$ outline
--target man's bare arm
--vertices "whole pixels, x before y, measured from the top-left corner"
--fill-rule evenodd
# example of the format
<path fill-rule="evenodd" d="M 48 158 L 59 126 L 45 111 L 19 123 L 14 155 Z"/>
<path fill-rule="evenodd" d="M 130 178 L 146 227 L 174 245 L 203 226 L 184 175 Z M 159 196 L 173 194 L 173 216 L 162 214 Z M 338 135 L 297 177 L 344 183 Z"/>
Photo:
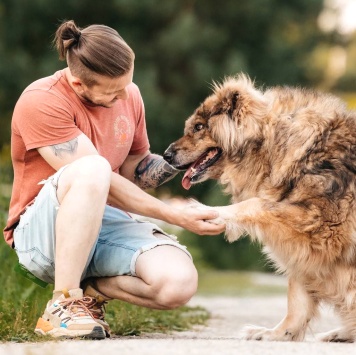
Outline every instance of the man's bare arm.
<path fill-rule="evenodd" d="M 99 155 L 96 149 L 88 137 L 81 133 L 79 136 L 66 142 L 61 143 L 53 145 L 42 147 L 37 149 L 39 153 L 47 162 L 50 165 L 56 170 L 60 168 L 64 165 L 68 164 L 81 157 L 88 155 Z"/>
<path fill-rule="evenodd" d="M 218 218 L 218 213 L 214 211 L 202 211 L 196 208 L 177 209 L 161 201 L 146 193 L 134 183 L 133 185 L 135 167 L 140 166 L 137 162 L 144 161 L 150 152 L 146 152 L 140 156 L 132 156 L 127 160 L 123 175 L 111 172 L 111 183 L 108 198 L 109 203 L 123 210 L 144 216 L 159 219 L 182 227 L 200 235 L 215 235 L 223 232 L 225 225 L 215 225 L 204 221 Z M 85 156 L 98 155 L 98 152 L 88 137 L 81 133 L 76 139 L 55 145 L 38 148 L 38 152 L 53 168 L 57 170 L 61 167 Z M 150 179 L 157 184 L 157 181 L 163 182 L 162 175 L 167 177 L 166 181 L 174 176 L 177 172 L 169 173 L 170 169 L 154 168 L 157 164 L 158 167 L 163 163 L 167 164 L 159 156 L 161 164 L 153 163 L 149 159 L 142 165 L 141 183 L 144 176 L 148 176 L 148 182 Z M 157 175 L 157 178 L 152 178 L 151 171 Z M 145 185 L 150 186 L 147 182 Z"/>
<path fill-rule="evenodd" d="M 62 158 L 65 154 L 69 154 L 72 155 L 76 153 L 78 145 L 78 138 L 75 138 L 71 140 L 63 143 L 52 145 L 50 146 L 55 156 Z"/>
<path fill-rule="evenodd" d="M 176 176 L 180 172 L 167 163 L 161 156 L 154 154 L 148 154 L 143 160 L 139 162 L 135 170 L 134 182 L 143 189 L 155 188 L 170 180 Z"/>

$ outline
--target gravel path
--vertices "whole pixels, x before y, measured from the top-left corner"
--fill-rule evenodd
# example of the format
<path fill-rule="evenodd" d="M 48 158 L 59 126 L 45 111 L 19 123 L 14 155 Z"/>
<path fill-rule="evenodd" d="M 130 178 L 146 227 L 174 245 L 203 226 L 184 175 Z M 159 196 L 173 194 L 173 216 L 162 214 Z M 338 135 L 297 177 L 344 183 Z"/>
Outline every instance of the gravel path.
<path fill-rule="evenodd" d="M 181 332 L 168 335 L 162 334 L 153 334 L 137 337 L 126 337 L 96 341 L 67 341 L 31 344 L 0 344 L 0 354 L 33 355 L 41 355 L 45 354 L 54 355 L 78 354 L 93 355 L 103 354 L 108 355 L 145 354 L 166 355 L 210 354 L 267 355 L 271 354 L 284 355 L 348 355 L 356 354 L 356 344 L 321 343 L 316 341 L 315 337 L 316 333 L 330 330 L 339 325 L 338 321 L 330 310 L 323 309 L 321 318 L 313 323 L 304 342 L 270 342 L 242 341 L 238 339 L 239 332 L 244 325 L 251 324 L 272 327 L 278 323 L 284 315 L 286 310 L 286 296 L 280 295 L 276 296 L 256 297 L 228 297 L 216 296 L 208 297 L 196 296 L 189 303 L 193 306 L 200 305 L 211 311 L 212 317 L 207 327 L 198 327 L 191 331 Z"/>

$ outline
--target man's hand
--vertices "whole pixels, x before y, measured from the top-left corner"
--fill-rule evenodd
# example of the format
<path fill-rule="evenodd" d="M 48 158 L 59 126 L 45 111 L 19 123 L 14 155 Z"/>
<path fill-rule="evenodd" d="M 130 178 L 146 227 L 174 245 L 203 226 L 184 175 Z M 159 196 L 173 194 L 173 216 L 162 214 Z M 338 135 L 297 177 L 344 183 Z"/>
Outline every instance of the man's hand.
<path fill-rule="evenodd" d="M 202 209 L 193 205 L 189 206 L 189 204 L 186 208 L 176 211 L 175 216 L 176 221 L 173 221 L 172 223 L 180 226 L 185 229 L 192 231 L 194 233 L 201 235 L 216 235 L 224 232 L 226 227 L 225 222 L 221 219 L 219 219 L 219 213 L 208 207 L 204 206 L 206 208 Z"/>
<path fill-rule="evenodd" d="M 112 179 L 110 188 L 108 201 L 110 204 L 128 212 L 164 221 L 171 224 L 176 225 L 200 235 L 216 235 L 225 231 L 225 224 L 218 225 L 207 222 L 218 217 L 219 213 L 214 211 L 214 207 L 207 210 L 202 210 L 196 207 L 190 206 L 187 202 L 178 207 L 173 205 L 168 202 L 164 202 L 146 193 L 140 188 L 119 174 L 112 173 Z"/>

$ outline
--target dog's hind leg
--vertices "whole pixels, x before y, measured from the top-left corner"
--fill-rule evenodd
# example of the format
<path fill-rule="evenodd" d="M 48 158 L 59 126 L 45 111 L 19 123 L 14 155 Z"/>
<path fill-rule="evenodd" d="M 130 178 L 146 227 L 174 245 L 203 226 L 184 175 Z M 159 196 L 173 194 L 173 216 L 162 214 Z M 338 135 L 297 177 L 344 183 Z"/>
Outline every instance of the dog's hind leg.
<path fill-rule="evenodd" d="M 337 307 L 335 310 L 339 315 L 342 322 L 342 327 L 333 330 L 328 332 L 318 334 L 317 337 L 318 340 L 326 342 L 341 342 L 352 343 L 356 341 L 356 310 L 354 304 L 355 300 L 353 300 L 353 303 L 346 305 L 341 309 Z"/>
<path fill-rule="evenodd" d="M 241 338 L 245 340 L 281 341 L 301 341 L 304 339 L 306 330 L 310 319 L 314 317 L 317 311 L 318 302 L 314 300 L 300 283 L 291 278 L 289 279 L 288 296 L 288 307 L 287 314 L 283 320 L 274 328 L 271 329 L 249 325 L 244 328 L 241 333 Z"/>
<path fill-rule="evenodd" d="M 352 343 L 355 341 L 354 337 L 350 331 L 346 328 L 339 328 L 328 332 L 318 334 L 316 338 L 320 341 L 327 342 L 339 342 Z"/>

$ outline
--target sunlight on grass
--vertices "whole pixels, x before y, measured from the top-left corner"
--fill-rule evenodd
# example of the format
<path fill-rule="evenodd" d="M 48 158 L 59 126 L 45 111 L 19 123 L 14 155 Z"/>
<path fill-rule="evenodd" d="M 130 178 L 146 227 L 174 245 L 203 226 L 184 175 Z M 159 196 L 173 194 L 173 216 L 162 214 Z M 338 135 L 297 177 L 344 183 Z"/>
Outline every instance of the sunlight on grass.
<path fill-rule="evenodd" d="M 239 271 L 221 271 L 214 270 L 210 271 L 201 271 L 199 274 L 199 282 L 198 295 L 218 295 L 235 296 L 262 295 L 278 294 L 285 293 L 287 289 L 287 283 L 284 277 L 266 273 L 241 272 Z"/>
<path fill-rule="evenodd" d="M 349 109 L 351 109 L 355 110 L 356 108 L 356 93 L 340 93 L 339 95 L 342 99 L 346 101 L 347 104 Z"/>

